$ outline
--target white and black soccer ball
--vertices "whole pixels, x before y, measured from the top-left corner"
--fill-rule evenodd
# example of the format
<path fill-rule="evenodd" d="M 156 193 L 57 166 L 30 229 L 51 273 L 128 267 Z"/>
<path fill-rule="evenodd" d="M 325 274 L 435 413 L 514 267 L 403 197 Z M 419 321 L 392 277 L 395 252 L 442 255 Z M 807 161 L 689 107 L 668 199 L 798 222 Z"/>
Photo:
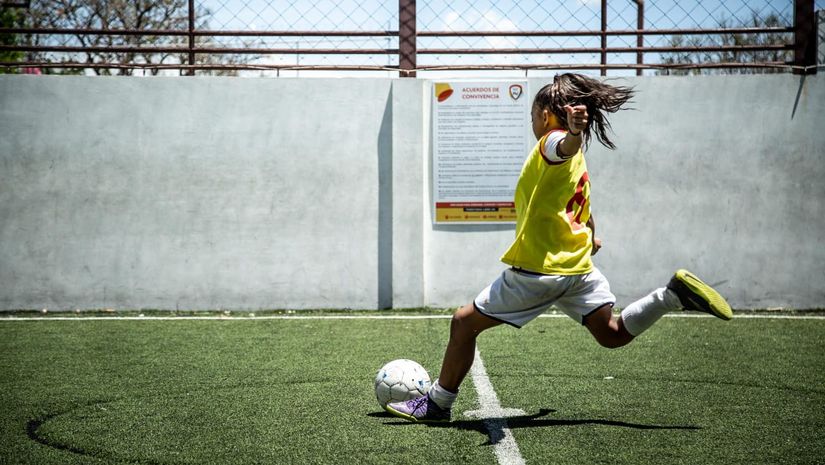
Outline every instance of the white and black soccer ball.
<path fill-rule="evenodd" d="M 428 373 L 421 365 L 414 361 L 406 359 L 398 359 L 387 363 L 377 373 L 374 384 L 376 397 L 381 407 L 385 408 L 388 403 L 408 400 L 425 395 L 431 387 L 431 380 Z"/>

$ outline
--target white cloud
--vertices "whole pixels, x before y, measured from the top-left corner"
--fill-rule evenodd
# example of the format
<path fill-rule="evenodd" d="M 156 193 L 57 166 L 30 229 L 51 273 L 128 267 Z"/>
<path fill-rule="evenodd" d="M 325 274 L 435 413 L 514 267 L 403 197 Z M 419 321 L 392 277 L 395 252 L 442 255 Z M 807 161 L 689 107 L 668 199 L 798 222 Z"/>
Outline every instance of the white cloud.
<path fill-rule="evenodd" d="M 491 29 L 497 31 L 518 31 L 519 29 L 516 24 L 509 19 L 502 17 L 497 13 L 493 11 L 484 12 L 483 18 L 493 27 Z M 488 36 L 485 39 L 489 47 L 501 49 L 506 48 L 518 48 L 518 38 L 511 36 Z M 501 63 L 512 63 L 516 61 L 515 57 L 507 55 L 498 55 L 495 60 Z"/>
<path fill-rule="evenodd" d="M 456 11 L 452 11 L 445 16 L 445 22 L 446 30 L 457 30 L 458 23 L 461 19 L 461 15 Z"/>

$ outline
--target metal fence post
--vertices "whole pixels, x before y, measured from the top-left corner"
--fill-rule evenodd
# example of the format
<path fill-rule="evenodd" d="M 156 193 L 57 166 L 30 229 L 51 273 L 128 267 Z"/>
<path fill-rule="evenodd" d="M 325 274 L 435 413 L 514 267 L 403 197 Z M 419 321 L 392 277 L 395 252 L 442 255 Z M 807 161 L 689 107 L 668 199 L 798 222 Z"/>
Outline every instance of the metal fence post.
<path fill-rule="evenodd" d="M 416 0 L 399 0 L 399 68 L 401 77 L 408 77 L 415 78 L 417 46 L 416 41 Z"/>
<path fill-rule="evenodd" d="M 190 68 L 186 74 L 193 77 L 195 73 L 194 67 L 195 63 L 195 54 L 194 50 L 195 46 L 195 37 L 194 33 L 195 25 L 195 15 L 194 0 L 188 0 L 188 47 L 189 51 L 188 56 L 188 63 Z"/>
<path fill-rule="evenodd" d="M 644 0 L 635 0 L 637 7 L 637 30 L 640 31 L 644 30 Z M 637 36 L 637 47 L 640 49 L 644 47 L 644 36 L 640 32 Z M 637 64 L 641 66 L 644 62 L 644 54 L 640 50 L 637 54 Z M 638 76 L 642 76 L 643 72 L 641 67 L 637 69 L 636 74 Z"/>
<path fill-rule="evenodd" d="M 794 74 L 816 74 L 817 69 L 816 65 L 817 29 L 814 0 L 794 0 L 794 65 L 801 68 L 794 68 Z"/>
<path fill-rule="evenodd" d="M 601 0 L 601 65 L 602 65 L 600 74 L 602 76 L 606 76 L 607 52 L 606 53 L 607 43 L 607 0 Z"/>
<path fill-rule="evenodd" d="M 817 66 L 825 65 L 825 9 L 821 9 L 816 12 L 817 18 L 818 27 L 817 38 Z"/>

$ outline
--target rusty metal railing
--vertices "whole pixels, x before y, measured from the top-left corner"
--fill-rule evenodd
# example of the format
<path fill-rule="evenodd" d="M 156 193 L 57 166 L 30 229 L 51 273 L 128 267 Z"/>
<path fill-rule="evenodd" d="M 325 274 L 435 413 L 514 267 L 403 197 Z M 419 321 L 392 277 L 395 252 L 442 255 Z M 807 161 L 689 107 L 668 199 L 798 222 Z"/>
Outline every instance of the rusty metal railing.
<path fill-rule="evenodd" d="M 194 75 L 195 71 L 230 70 L 376 70 L 398 72 L 401 77 L 415 77 L 419 71 L 500 70 L 548 70 L 558 69 L 599 70 L 603 76 L 609 70 L 636 70 L 637 75 L 646 69 L 782 68 L 798 74 L 811 74 L 817 71 L 817 28 L 814 0 L 794 0 L 794 25 L 787 27 L 740 27 L 701 29 L 644 29 L 645 0 L 633 0 L 637 8 L 637 29 L 611 30 L 607 28 L 607 0 L 601 0 L 601 28 L 597 30 L 483 31 L 418 31 L 416 25 L 416 0 L 398 0 L 398 30 L 328 31 L 271 30 L 267 31 L 237 30 L 203 30 L 196 27 L 194 0 L 188 0 L 188 25 L 186 29 L 117 29 L 0 27 L 0 35 L 21 35 L 29 37 L 70 35 L 74 36 L 175 37 L 178 44 L 164 45 L 70 45 L 15 43 L 0 44 L 0 53 L 19 52 L 27 55 L 93 53 L 131 55 L 170 54 L 174 61 L 166 63 L 145 63 L 133 61 L 54 61 L 42 59 L 28 59 L 0 62 L 0 68 L 11 69 L 51 68 L 180 70 L 181 74 Z M 199 44 L 197 38 L 214 37 L 344 37 L 397 38 L 398 47 L 361 47 L 339 48 L 231 47 Z M 568 47 L 418 48 L 418 38 L 446 38 L 450 37 L 587 37 L 601 39 L 598 47 Z M 398 65 L 352 65 L 338 63 L 319 65 L 256 63 L 247 61 L 226 63 L 197 61 L 200 56 L 229 56 L 325 55 L 332 56 L 366 55 L 375 56 L 397 56 Z M 418 66 L 418 56 L 479 55 L 491 57 L 507 54 L 552 56 L 560 54 L 597 54 L 600 58 L 599 63 L 511 63 L 457 64 L 438 66 Z M 644 36 L 666 36 L 723 35 L 728 34 L 760 34 L 793 36 L 793 43 L 720 45 L 644 46 Z M 645 63 L 645 54 L 694 53 L 720 53 L 773 52 L 777 55 L 790 56 L 790 60 L 752 62 L 705 62 L 685 64 L 673 63 Z M 608 46 L 608 37 L 636 36 L 636 46 Z M 608 63 L 609 54 L 635 54 L 635 63 Z M 0 4 L 5 8 L 26 8 L 29 2 L 14 1 Z"/>

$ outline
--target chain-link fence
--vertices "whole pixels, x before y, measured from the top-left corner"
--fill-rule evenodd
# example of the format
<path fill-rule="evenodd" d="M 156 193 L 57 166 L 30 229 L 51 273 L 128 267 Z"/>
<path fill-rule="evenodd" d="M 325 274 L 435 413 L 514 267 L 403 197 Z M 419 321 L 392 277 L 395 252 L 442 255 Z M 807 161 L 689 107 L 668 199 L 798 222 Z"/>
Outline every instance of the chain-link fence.
<path fill-rule="evenodd" d="M 505 31 L 518 30 L 536 34 L 528 36 L 435 37 L 423 39 L 421 45 L 437 49 L 433 54 L 419 50 L 419 66 L 424 68 L 460 66 L 475 63 L 495 67 L 521 66 L 527 69 L 543 68 L 556 69 L 570 67 L 592 69 L 644 69 L 644 64 L 694 65 L 733 62 L 731 45 L 744 47 L 735 60 L 741 62 L 771 62 L 780 66 L 792 59 L 789 45 L 793 43 L 793 1 L 749 1 L 659 2 L 651 3 L 629 0 L 608 2 L 580 0 L 558 3 L 557 8 L 546 8 L 547 2 L 517 2 L 504 11 L 498 1 L 464 2 L 458 12 L 455 3 L 439 8 L 425 3 L 421 12 L 423 30 L 468 31 Z M 745 52 L 748 46 L 768 45 L 768 49 Z M 635 34 L 634 31 L 672 31 L 658 34 Z M 470 53 L 474 49 L 488 49 L 485 55 Z M 733 32 L 714 34 L 709 32 L 721 29 Z M 548 30 L 565 34 L 541 34 Z M 505 54 L 499 50 L 513 50 Z"/>
<path fill-rule="evenodd" d="M 581 0 L 452 0 L 400 0 L 396 3 L 373 0 L 134 0 L 7 0 L 0 3 L 3 23 L 0 29 L 0 68 L 16 72 L 78 72 L 116 74 L 153 73 L 279 75 L 365 74 L 415 76 L 508 73 L 552 73 L 564 68 L 597 73 L 785 72 L 816 71 L 817 10 L 825 7 L 825 0 L 711 0 L 707 1 Z"/>

